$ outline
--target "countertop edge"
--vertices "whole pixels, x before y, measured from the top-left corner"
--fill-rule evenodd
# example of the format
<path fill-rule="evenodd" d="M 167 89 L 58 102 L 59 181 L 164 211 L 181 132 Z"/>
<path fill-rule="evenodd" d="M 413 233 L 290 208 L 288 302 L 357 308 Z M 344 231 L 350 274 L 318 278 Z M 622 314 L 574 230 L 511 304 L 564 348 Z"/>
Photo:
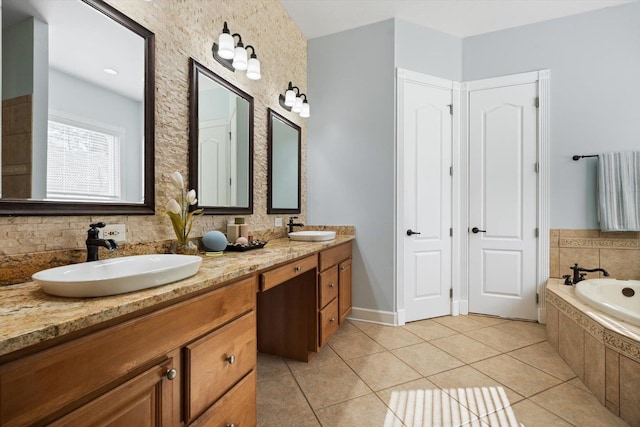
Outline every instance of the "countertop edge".
<path fill-rule="evenodd" d="M 69 334 L 79 335 L 84 330 L 90 332 L 101 324 L 108 324 L 120 318 L 134 318 L 138 312 L 142 315 L 157 307 L 163 307 L 221 287 L 232 281 L 264 271 L 284 263 L 353 241 L 356 237 L 352 235 L 338 235 L 335 240 L 322 242 L 292 242 L 287 238 L 271 240 L 265 248 L 253 251 L 225 253 L 224 257 L 210 258 L 205 256 L 198 272 L 194 276 L 172 283 L 131 293 L 99 298 L 62 298 L 45 294 L 35 282 L 0 287 L 0 357 L 51 341 L 58 340 Z"/>

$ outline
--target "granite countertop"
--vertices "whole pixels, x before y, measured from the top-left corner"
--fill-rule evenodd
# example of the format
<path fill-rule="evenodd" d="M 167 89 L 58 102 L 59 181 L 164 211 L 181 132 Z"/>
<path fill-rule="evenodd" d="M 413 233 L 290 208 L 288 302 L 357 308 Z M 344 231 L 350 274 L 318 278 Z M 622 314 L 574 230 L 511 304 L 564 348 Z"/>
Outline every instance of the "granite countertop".
<path fill-rule="evenodd" d="M 203 257 L 203 262 L 197 274 L 189 278 L 169 284 L 136 292 L 106 297 L 92 298 L 66 298 L 52 296 L 44 293 L 38 284 L 31 282 L 8 286 L 0 287 L 0 356 L 55 338 L 120 317 L 124 315 L 182 298 L 187 295 L 204 290 L 212 290 L 231 280 L 298 258 L 353 240 L 356 236 L 348 235 L 337 235 L 335 240 L 324 242 L 309 242 L 291 241 L 287 238 L 271 240 L 264 248 L 245 252 L 226 252 L 220 257 Z"/>

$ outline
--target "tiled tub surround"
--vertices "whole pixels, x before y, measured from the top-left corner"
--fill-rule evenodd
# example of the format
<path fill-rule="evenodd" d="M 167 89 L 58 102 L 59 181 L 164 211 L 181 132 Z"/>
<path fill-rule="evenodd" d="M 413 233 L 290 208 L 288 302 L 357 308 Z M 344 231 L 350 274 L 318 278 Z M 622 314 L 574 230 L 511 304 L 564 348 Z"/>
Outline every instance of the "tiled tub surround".
<path fill-rule="evenodd" d="M 221 257 L 204 257 L 202 265 L 196 275 L 181 281 L 137 292 L 108 297 L 91 299 L 85 298 L 63 298 L 51 296 L 44 293 L 37 284 L 31 282 L 10 286 L 0 287 L 0 358 L 13 352 L 47 341 L 53 342 L 63 340 L 65 335 L 91 329 L 127 315 L 170 303 L 202 291 L 215 289 L 230 281 L 261 270 L 353 240 L 354 235 L 338 235 L 335 240 L 326 242 L 297 242 L 284 238 L 270 241 L 265 248 L 241 253 L 226 253 Z"/>
<path fill-rule="evenodd" d="M 601 403 L 614 413 L 633 426 L 640 426 L 640 395 L 638 388 L 640 381 L 640 328 L 611 317 L 583 303 L 576 298 L 574 287 L 563 285 L 561 279 L 549 279 L 546 291 L 547 313 L 547 340 L 559 353 Z"/>
<path fill-rule="evenodd" d="M 578 230 L 554 229 L 550 232 L 550 277 L 559 278 L 572 272 L 569 268 L 576 263 L 585 268 L 605 268 L 613 278 L 622 279 L 640 279 L 640 232 L 602 232 L 598 230 Z M 588 273 L 586 278 L 593 278 L 602 277 L 599 273 Z"/>

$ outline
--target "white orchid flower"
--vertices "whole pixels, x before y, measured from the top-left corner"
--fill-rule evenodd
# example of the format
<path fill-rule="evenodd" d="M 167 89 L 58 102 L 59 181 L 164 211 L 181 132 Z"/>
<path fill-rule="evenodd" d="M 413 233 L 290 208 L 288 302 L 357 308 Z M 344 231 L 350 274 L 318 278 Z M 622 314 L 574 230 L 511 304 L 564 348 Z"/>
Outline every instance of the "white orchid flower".
<path fill-rule="evenodd" d="M 176 171 L 170 175 L 171 178 L 175 187 L 178 189 L 182 190 L 184 187 L 184 181 L 182 175 L 177 171 Z"/>
<path fill-rule="evenodd" d="M 187 193 L 186 200 L 190 205 L 194 205 L 197 203 L 196 192 L 193 188 L 192 190 L 191 190 Z"/>
<path fill-rule="evenodd" d="M 181 214 L 182 209 L 178 203 L 175 199 L 170 199 L 166 206 L 166 209 L 170 212 L 177 214 Z"/>

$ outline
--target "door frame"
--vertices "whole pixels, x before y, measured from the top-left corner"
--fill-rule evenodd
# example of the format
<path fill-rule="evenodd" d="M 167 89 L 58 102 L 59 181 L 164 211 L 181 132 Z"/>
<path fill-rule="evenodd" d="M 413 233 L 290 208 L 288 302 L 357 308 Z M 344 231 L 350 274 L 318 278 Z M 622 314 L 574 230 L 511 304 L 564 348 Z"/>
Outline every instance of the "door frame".
<path fill-rule="evenodd" d="M 404 129 L 398 125 L 398 118 L 403 110 L 403 99 L 401 95 L 400 86 L 405 80 L 441 89 L 452 90 L 453 113 L 452 118 L 452 166 L 454 171 L 452 182 L 452 225 L 454 232 L 454 238 L 452 242 L 452 277 L 453 297 L 451 301 L 451 315 L 460 314 L 456 297 L 459 291 L 460 267 L 460 248 L 455 239 L 455 230 L 460 228 L 461 221 L 460 204 L 456 195 L 461 187 L 460 176 L 455 172 L 458 168 L 457 161 L 460 149 L 460 129 L 459 114 L 455 106 L 460 104 L 460 83 L 437 77 L 400 68 L 396 68 L 396 107 L 395 122 L 396 134 L 395 157 L 395 186 L 394 235 L 394 247 L 395 304 L 396 310 L 394 324 L 404 326 L 406 317 L 405 308 L 404 253 L 405 224 L 400 223 L 404 207 L 404 194 L 403 181 L 399 171 L 404 170 Z"/>
<path fill-rule="evenodd" d="M 538 93 L 539 103 L 537 123 L 538 140 L 537 147 L 538 174 L 537 179 L 537 226 L 538 230 L 536 278 L 538 301 L 538 321 L 546 324 L 546 307 L 544 293 L 547 280 L 549 276 L 550 228 L 550 83 L 550 70 L 536 71 L 466 82 L 461 83 L 460 98 L 460 151 L 454 151 L 454 162 L 459 164 L 458 173 L 460 185 L 458 193 L 454 194 L 454 200 L 458 201 L 461 218 L 460 228 L 454 228 L 454 245 L 461 250 L 455 254 L 461 256 L 458 260 L 460 290 L 458 303 L 460 314 L 468 314 L 469 282 L 468 266 L 469 256 L 469 145 L 469 96 L 471 91 L 532 83 L 538 83 Z M 456 294 L 454 287 L 454 299 Z"/>

